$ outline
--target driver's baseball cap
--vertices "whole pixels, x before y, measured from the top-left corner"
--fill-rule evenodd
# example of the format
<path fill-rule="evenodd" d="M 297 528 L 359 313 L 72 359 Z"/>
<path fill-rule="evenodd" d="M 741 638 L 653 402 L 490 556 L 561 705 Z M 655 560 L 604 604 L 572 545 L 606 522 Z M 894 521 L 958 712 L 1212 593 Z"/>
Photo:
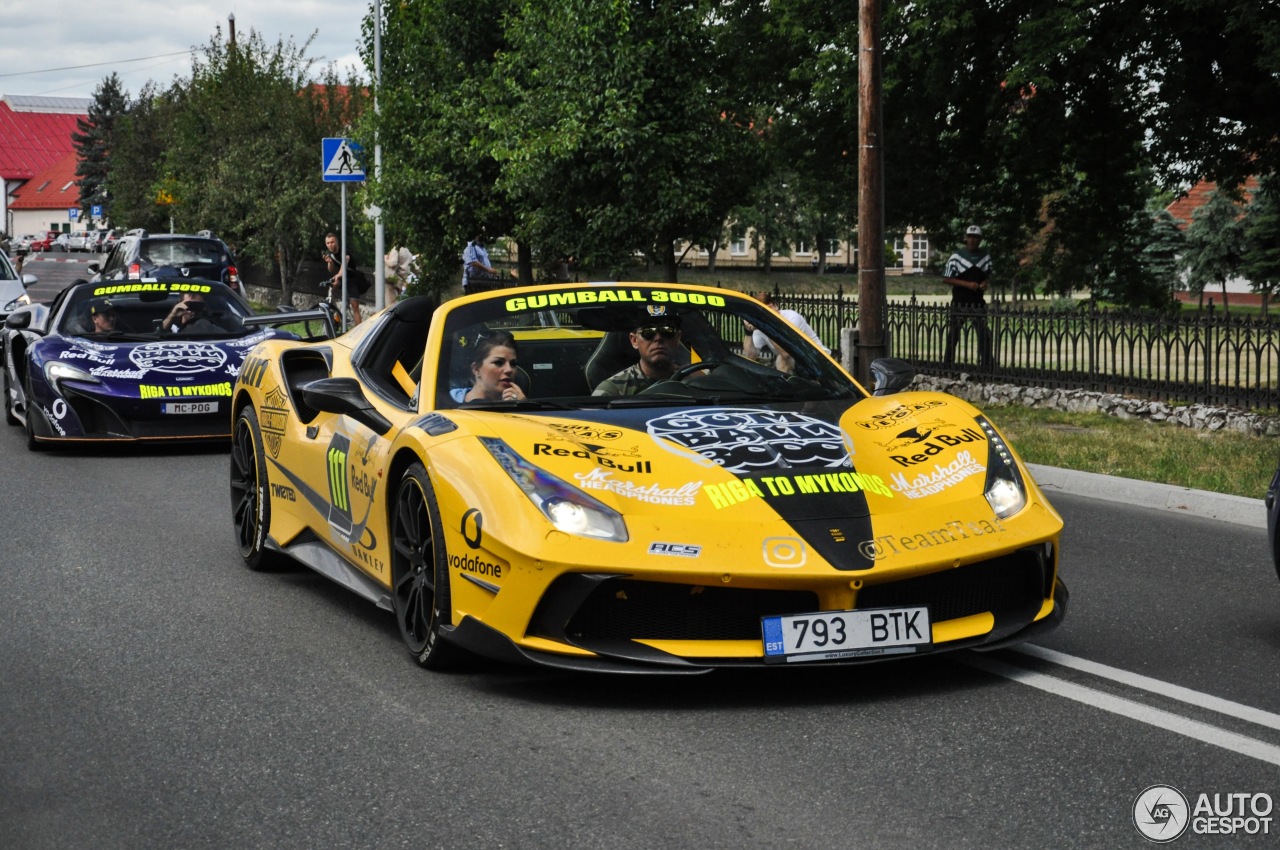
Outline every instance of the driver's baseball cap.
<path fill-rule="evenodd" d="M 971 225 L 966 228 L 965 236 L 971 236 L 982 237 L 983 235 L 981 228 L 976 225 Z"/>
<path fill-rule="evenodd" d="M 91 315 L 101 315 L 115 312 L 115 308 L 109 299 L 97 299 L 91 302 L 89 311 Z"/>

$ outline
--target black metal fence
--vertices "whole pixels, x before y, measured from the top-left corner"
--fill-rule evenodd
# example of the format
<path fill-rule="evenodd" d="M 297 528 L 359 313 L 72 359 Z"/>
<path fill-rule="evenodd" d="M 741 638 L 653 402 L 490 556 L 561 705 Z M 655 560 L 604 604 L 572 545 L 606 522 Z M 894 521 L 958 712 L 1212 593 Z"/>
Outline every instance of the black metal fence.
<path fill-rule="evenodd" d="M 890 355 L 910 361 L 921 373 L 954 376 L 964 372 L 987 381 L 1121 393 L 1156 400 L 1261 409 L 1280 409 L 1280 320 L 1231 314 L 1209 305 L 1206 309 L 1176 313 L 1102 310 L 1089 301 L 1069 303 L 1069 308 L 1021 308 L 1004 301 L 990 304 L 985 312 L 957 321 L 948 303 L 920 303 L 913 298 L 888 303 L 887 328 Z M 839 348 L 841 328 L 857 326 L 857 306 L 852 298 L 841 293 L 829 295 L 777 294 L 779 304 L 802 313 L 829 347 Z M 990 348 L 990 361 L 983 362 L 984 327 Z M 948 337 L 954 327 L 954 355 L 948 359 Z"/>

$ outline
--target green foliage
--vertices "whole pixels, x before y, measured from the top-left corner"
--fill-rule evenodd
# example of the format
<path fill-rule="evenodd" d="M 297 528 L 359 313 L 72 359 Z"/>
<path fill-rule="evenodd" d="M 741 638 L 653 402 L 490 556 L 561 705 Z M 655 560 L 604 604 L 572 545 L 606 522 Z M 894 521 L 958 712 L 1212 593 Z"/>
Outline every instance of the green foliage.
<path fill-rule="evenodd" d="M 339 229 L 338 189 L 321 181 L 318 169 L 322 138 L 343 135 L 364 101 L 359 87 L 340 85 L 332 69 L 322 75 L 322 86 L 311 83 L 312 61 L 305 56 L 306 47 L 283 41 L 270 45 L 253 29 L 229 46 L 216 33 L 193 66 L 192 80 L 181 86 L 182 108 L 173 115 L 156 188 L 169 192 L 175 200 L 170 210 L 179 231 L 213 230 L 245 257 L 270 270 L 277 261 L 287 298 L 299 260 L 316 256 L 325 230 Z"/>
<path fill-rule="evenodd" d="M 305 51 L 251 37 L 233 50 L 213 39 L 193 78 L 162 92 L 151 88 L 118 121 L 107 186 L 118 221 L 156 227 L 173 215 L 182 226 L 217 228 L 261 261 L 279 258 L 287 273 L 326 227 L 336 228 L 336 187 L 315 185 L 315 130 L 382 144 L 382 172 L 355 203 L 381 206 L 389 243 L 407 244 L 437 287 L 457 281 L 462 246 L 478 229 L 515 238 L 523 276 L 560 255 L 576 255 L 586 267 L 622 269 L 639 253 L 674 280 L 676 243 L 714 246 L 749 223 L 769 249 L 848 238 L 856 224 L 858 127 L 858 6 L 803 0 L 421 0 L 383 5 L 382 72 L 377 114 L 311 90 Z M 1157 188 L 1207 174 L 1229 187 L 1246 174 L 1275 172 L 1280 156 L 1280 7 L 1251 0 L 1137 0 L 971 3 L 960 0 L 900 0 L 883 4 L 883 126 L 872 138 L 884 155 L 885 230 L 925 229 L 935 247 L 957 243 L 963 224 L 981 222 L 1000 278 L 1064 293 L 1090 286 L 1108 300 L 1135 305 L 1157 304 L 1168 296 L 1172 234 L 1146 211 Z M 172 209 L 154 204 L 160 189 L 178 194 Z M 366 63 L 371 67 L 371 21 L 365 21 Z"/>
<path fill-rule="evenodd" d="M 109 197 L 107 179 L 111 158 L 115 145 L 115 128 L 117 120 L 129 110 L 127 95 L 121 90 L 119 76 L 113 73 L 96 88 L 86 117 L 77 119 L 77 130 L 71 137 L 79 156 L 77 171 L 80 208 L 86 212 L 96 203 L 106 206 L 104 218 L 110 218 Z"/>
<path fill-rule="evenodd" d="M 111 205 L 112 222 L 119 226 L 157 230 L 169 228 L 167 208 L 157 203 L 157 188 L 160 184 L 160 167 L 169 138 L 168 129 L 181 107 L 180 92 L 176 89 L 162 92 L 150 83 L 143 88 L 138 97 L 116 121 L 113 148 L 106 183 Z"/>
<path fill-rule="evenodd" d="M 1276 467 L 1274 438 L 1221 430 L 1212 432 L 1137 419 L 1120 419 L 1100 413 L 1085 414 L 1016 406 L 988 407 L 986 411 L 1026 462 L 1260 499 Z"/>
<path fill-rule="evenodd" d="M 381 179 L 369 183 L 370 198 L 382 209 L 389 244 L 405 244 L 418 255 L 423 278 L 438 287 L 452 285 L 461 275 L 461 253 L 466 242 L 481 229 L 495 235 L 517 233 L 515 206 L 498 186 L 499 166 L 491 151 L 490 112 L 501 111 L 487 85 L 495 63 L 507 48 L 502 23 L 515 6 L 510 0 L 427 0 L 414 3 L 384 4 L 382 85 L 378 92 L 379 112 L 367 111 L 359 128 L 362 136 L 379 139 L 383 152 Z"/>
<path fill-rule="evenodd" d="M 665 270 L 667 279 L 676 280 L 675 243 L 695 240 L 722 227 L 731 206 L 753 183 L 750 167 L 759 138 L 756 126 L 735 95 L 718 40 L 727 26 L 717 21 L 718 3 L 702 0 L 685 3 L 639 3 L 608 0 L 524 0 L 504 24 L 511 50 L 502 56 L 489 83 L 486 118 L 493 133 L 489 143 L 502 168 L 498 183 L 521 211 L 514 235 L 535 247 L 556 246 L 593 264 L 618 264 L 637 251 Z"/>
<path fill-rule="evenodd" d="M 1186 232 L 1186 249 L 1183 258 L 1191 291 L 1202 298 L 1207 284 L 1216 283 L 1222 287 L 1223 303 L 1227 307 L 1226 281 L 1238 272 L 1244 255 L 1244 228 L 1239 194 L 1220 187 L 1212 193 L 1208 201 L 1193 213 L 1193 219 Z"/>
<path fill-rule="evenodd" d="M 1263 294 L 1264 313 L 1270 300 L 1280 286 L 1280 176 L 1269 175 L 1262 180 L 1247 209 L 1244 224 L 1244 250 L 1240 270 L 1250 281 L 1252 289 Z"/>

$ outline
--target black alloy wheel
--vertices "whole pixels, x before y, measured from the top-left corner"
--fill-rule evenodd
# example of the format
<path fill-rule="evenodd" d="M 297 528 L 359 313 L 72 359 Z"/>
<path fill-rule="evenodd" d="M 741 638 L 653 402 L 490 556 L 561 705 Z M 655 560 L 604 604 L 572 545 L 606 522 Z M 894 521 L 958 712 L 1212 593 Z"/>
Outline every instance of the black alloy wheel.
<path fill-rule="evenodd" d="M 15 414 L 13 409 L 11 388 L 8 367 L 4 366 L 4 373 L 3 385 L 4 397 L 4 413 L 6 423 L 13 426 L 21 425 L 22 423 Z"/>
<path fill-rule="evenodd" d="M 32 388 L 29 374 L 25 382 L 25 428 L 26 444 L 29 451 L 37 452 L 46 449 L 46 445 L 37 439 L 34 426 L 35 418 L 38 414 L 32 400 Z"/>
<path fill-rule="evenodd" d="M 270 525 L 271 507 L 261 433 L 256 412 L 252 406 L 246 406 L 237 417 L 233 434 L 230 462 L 230 496 L 234 528 L 240 553 L 246 565 L 253 570 L 259 571 L 279 566 L 283 559 L 277 552 L 265 548 Z"/>
<path fill-rule="evenodd" d="M 441 669 L 453 666 L 464 652 L 441 639 L 441 625 L 447 625 L 451 614 L 450 594 L 446 553 L 439 533 L 440 519 L 433 488 L 423 465 L 416 462 L 406 471 L 397 488 L 390 518 L 390 538 L 392 542 L 392 576 L 394 609 L 400 631 L 407 648 L 420 666 L 431 669 Z"/>

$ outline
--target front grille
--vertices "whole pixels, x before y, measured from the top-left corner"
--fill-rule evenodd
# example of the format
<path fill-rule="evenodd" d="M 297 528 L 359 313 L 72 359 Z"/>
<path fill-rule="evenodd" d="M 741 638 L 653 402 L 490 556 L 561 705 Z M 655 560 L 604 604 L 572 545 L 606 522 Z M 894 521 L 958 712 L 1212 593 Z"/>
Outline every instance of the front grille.
<path fill-rule="evenodd" d="M 1050 568 L 1036 549 L 1024 549 L 999 558 L 890 583 L 867 586 L 858 593 L 857 608 L 872 608 L 929 605 L 931 621 L 937 622 L 985 612 L 997 613 L 1027 606 L 1045 598 L 1049 584 L 1046 573 Z"/>
<path fill-rule="evenodd" d="M 583 601 L 564 628 L 564 637 L 574 642 L 608 639 L 693 640 L 744 640 L 761 638 L 761 616 L 797 613 L 816 610 L 817 594 L 806 591 L 760 590 L 646 582 L 623 578 L 614 578 L 601 582 Z"/>

